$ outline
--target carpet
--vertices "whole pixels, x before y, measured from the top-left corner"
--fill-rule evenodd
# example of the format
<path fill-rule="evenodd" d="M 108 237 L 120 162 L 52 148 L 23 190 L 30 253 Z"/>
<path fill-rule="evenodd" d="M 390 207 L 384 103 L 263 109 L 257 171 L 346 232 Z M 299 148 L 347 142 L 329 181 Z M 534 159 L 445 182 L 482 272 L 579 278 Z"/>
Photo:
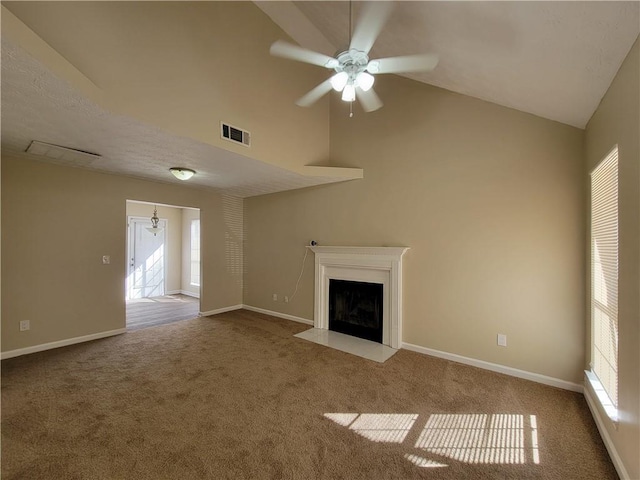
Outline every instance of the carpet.
<path fill-rule="evenodd" d="M 490 479 L 613 479 L 618 477 L 600 438 L 583 395 L 403 350 L 381 364 L 292 337 L 309 326 L 243 310 L 134 331 L 118 336 L 2 361 L 2 479 L 19 479 Z"/>

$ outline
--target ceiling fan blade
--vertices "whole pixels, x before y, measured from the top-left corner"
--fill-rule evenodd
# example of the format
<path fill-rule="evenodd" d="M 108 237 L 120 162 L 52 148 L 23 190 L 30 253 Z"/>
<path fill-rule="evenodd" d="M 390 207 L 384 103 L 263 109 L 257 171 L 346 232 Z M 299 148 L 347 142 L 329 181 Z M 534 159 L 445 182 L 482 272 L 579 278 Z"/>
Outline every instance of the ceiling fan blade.
<path fill-rule="evenodd" d="M 323 54 L 306 49 L 299 46 L 288 43 L 284 41 L 278 40 L 271 45 L 270 50 L 271 55 L 312 64 L 328 68 L 334 68 L 338 65 L 338 61 L 336 59 Z"/>
<path fill-rule="evenodd" d="M 332 90 L 331 77 L 317 86 L 302 97 L 296 101 L 296 104 L 302 107 L 308 107 L 317 101 L 323 96 Z"/>
<path fill-rule="evenodd" d="M 366 91 L 365 91 L 358 87 L 356 89 L 357 94 L 355 95 L 360 102 L 363 108 L 367 112 L 371 112 L 376 110 L 382 107 L 383 103 L 379 97 L 372 88 Z"/>
<path fill-rule="evenodd" d="M 390 16 L 393 9 L 393 2 L 383 1 L 377 1 L 365 4 L 355 27 L 350 45 L 350 49 L 355 49 L 368 54 L 385 24 Z"/>
<path fill-rule="evenodd" d="M 421 54 L 413 55 L 375 59 L 369 62 L 367 69 L 370 73 L 377 73 L 381 74 L 390 73 L 428 71 L 432 70 L 438 65 L 439 57 L 434 54 Z"/>

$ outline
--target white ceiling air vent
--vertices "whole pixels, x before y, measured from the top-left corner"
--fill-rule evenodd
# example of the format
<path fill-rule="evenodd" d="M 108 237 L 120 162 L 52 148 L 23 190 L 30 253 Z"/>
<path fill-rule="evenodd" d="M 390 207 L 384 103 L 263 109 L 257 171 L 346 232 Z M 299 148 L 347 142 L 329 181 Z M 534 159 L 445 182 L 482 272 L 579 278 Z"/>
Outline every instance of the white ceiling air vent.
<path fill-rule="evenodd" d="M 60 161 L 67 161 L 71 163 L 87 163 L 87 161 L 93 161 L 101 158 L 101 155 L 89 152 L 55 145 L 37 141 L 32 141 L 26 151 L 26 153 L 43 156 Z"/>
<path fill-rule="evenodd" d="M 221 122 L 221 137 L 228 140 L 242 145 L 250 148 L 250 132 L 238 128 L 225 123 Z"/>

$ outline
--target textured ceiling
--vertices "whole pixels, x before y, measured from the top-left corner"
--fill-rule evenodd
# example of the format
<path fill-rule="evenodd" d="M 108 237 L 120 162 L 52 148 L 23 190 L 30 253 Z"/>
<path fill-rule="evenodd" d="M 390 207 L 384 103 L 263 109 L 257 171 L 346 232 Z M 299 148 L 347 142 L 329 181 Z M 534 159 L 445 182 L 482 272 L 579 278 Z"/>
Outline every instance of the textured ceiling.
<path fill-rule="evenodd" d="M 439 53 L 441 63 L 429 74 L 410 74 L 410 78 L 581 128 L 585 126 L 603 96 L 640 31 L 640 2 L 586 2 L 395 2 L 396 8 L 371 52 L 373 58 L 427 52 Z M 107 111 L 88 100 L 15 45 L 2 38 L 2 148 L 22 155 L 29 143 L 35 140 L 101 153 L 101 159 L 76 166 L 170 183 L 181 183 L 168 173 L 169 166 L 183 166 L 195 169 L 199 173 L 187 184 L 243 197 L 317 185 L 345 180 L 334 176 L 306 176 L 260 162 L 226 150 L 168 133 L 159 129 Z M 330 54 L 345 47 L 348 37 L 348 2 L 268 2 L 269 8 L 261 6 L 293 38 L 303 45 L 320 49 Z M 289 12 L 289 19 L 296 19 L 297 26 L 278 21 L 273 12 L 281 8 Z M 355 18 L 361 5 L 354 1 Z"/>
<path fill-rule="evenodd" d="M 169 167 L 180 166 L 194 169 L 198 172 L 187 185 L 214 189 L 233 196 L 246 197 L 336 182 L 346 179 L 333 176 L 312 176 L 302 175 L 206 144 L 172 134 L 123 116 L 112 114 L 85 98 L 17 46 L 2 38 L 2 150 L 49 162 L 171 183 L 186 184 L 170 175 Z M 101 154 L 100 159 L 72 163 L 23 153 L 33 140 Z"/>
<path fill-rule="evenodd" d="M 416 80 L 581 128 L 585 127 L 640 32 L 640 2 L 544 1 L 489 2 L 423 1 L 419 2 L 395 2 L 396 7 L 371 52 L 373 58 L 420 53 L 438 53 L 441 62 L 433 72 L 404 75 Z M 300 1 L 294 4 L 338 51 L 343 51 L 348 43 L 349 21 L 349 2 Z M 304 36 L 288 32 L 296 40 L 302 44 L 308 41 Z M 353 2 L 355 24 L 360 3 Z M 278 22 L 285 31 L 291 28 L 284 22 Z"/>

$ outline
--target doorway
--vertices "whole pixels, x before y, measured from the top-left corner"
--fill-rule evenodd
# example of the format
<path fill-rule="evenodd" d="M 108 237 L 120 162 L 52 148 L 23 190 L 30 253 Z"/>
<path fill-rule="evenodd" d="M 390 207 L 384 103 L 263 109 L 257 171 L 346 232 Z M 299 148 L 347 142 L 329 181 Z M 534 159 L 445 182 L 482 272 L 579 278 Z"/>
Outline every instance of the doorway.
<path fill-rule="evenodd" d="M 126 327 L 131 330 L 196 318 L 200 311 L 200 252 L 199 209 L 147 203 L 127 200 L 126 204 L 127 218 L 127 256 L 125 289 L 126 311 Z M 151 218 L 157 208 L 158 228 L 153 230 Z"/>
<path fill-rule="evenodd" d="M 151 233 L 152 224 L 150 220 L 138 217 L 129 217 L 129 268 L 127 274 L 127 300 L 163 296 L 165 293 L 165 246 L 166 220 L 160 220 L 158 224 L 158 232 Z"/>

